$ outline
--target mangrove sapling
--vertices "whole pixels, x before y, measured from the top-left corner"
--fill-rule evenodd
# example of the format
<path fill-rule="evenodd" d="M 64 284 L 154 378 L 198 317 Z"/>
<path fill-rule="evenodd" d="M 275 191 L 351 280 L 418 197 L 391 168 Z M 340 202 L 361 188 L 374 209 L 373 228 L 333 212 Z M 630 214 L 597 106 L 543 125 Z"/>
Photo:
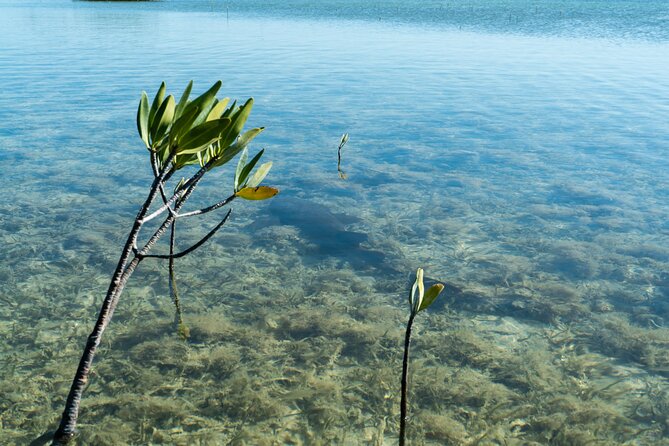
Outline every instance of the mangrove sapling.
<path fill-rule="evenodd" d="M 177 104 L 172 95 L 165 97 L 166 84 L 162 83 L 150 107 L 146 93 L 142 93 L 137 114 L 137 127 L 141 138 L 148 150 L 153 174 L 153 180 L 146 199 L 139 210 L 122 251 L 93 330 L 89 336 L 69 393 L 59 427 L 53 436 L 53 445 L 66 444 L 74 437 L 82 394 L 88 380 L 95 353 L 101 341 L 102 334 L 110 322 L 126 283 L 139 264 L 146 258 L 164 259 L 169 261 L 171 293 L 177 309 L 178 332 L 187 337 L 187 329 L 183 323 L 174 276 L 174 260 L 195 251 L 214 235 L 228 220 L 232 209 L 200 240 L 185 250 L 175 253 L 175 222 L 209 213 L 229 204 L 238 197 L 250 200 L 263 200 L 278 194 L 277 189 L 260 185 L 271 168 L 272 162 L 263 164 L 251 175 L 264 150 L 259 151 L 248 163 L 247 146 L 264 128 L 255 128 L 241 133 L 253 105 L 253 98 L 240 105 L 235 102 L 228 106 L 229 98 L 219 100 L 215 97 L 221 86 L 220 80 L 199 97 L 190 102 L 191 80 Z M 233 191 L 230 196 L 207 207 L 186 212 L 181 210 L 207 173 L 227 163 L 241 153 L 235 174 Z M 176 172 L 190 165 L 197 167 L 192 175 L 179 181 L 170 197 L 165 193 L 167 183 Z M 168 229 L 170 229 L 170 254 L 150 254 L 151 249 Z M 139 243 L 139 234 L 144 225 L 160 216 L 163 220 L 144 244 Z M 149 212 L 159 196 L 160 200 L 153 212 Z"/>
<path fill-rule="evenodd" d="M 401 382 L 400 430 L 399 439 L 399 445 L 404 446 L 406 439 L 406 422 L 408 417 L 407 412 L 408 400 L 407 396 L 408 390 L 408 371 L 410 344 L 413 322 L 417 314 L 430 306 L 444 289 L 444 285 L 440 283 L 433 284 L 427 291 L 424 290 L 423 273 L 423 268 L 417 268 L 416 279 L 409 294 L 410 316 L 407 325 L 405 336 L 402 377 Z"/>
<path fill-rule="evenodd" d="M 341 179 L 345 179 L 348 177 L 345 173 L 341 168 L 341 162 L 342 150 L 344 146 L 348 141 L 349 139 L 349 135 L 348 133 L 344 133 L 341 138 L 340 141 L 338 148 L 338 163 L 337 167 L 339 176 Z"/>

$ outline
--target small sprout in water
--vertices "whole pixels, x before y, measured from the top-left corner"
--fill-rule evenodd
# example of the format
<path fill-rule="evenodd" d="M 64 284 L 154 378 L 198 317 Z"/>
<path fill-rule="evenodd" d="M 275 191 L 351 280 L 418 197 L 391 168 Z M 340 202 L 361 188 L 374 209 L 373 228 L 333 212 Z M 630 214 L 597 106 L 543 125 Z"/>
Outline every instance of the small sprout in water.
<path fill-rule="evenodd" d="M 410 313 L 405 335 L 405 342 L 403 362 L 401 398 L 400 438 L 399 441 L 400 446 L 404 446 L 406 439 L 406 425 L 408 400 L 407 396 L 408 390 L 408 369 L 411 332 L 414 319 L 417 314 L 430 306 L 444 289 L 444 285 L 440 283 L 434 284 L 426 292 L 424 286 L 424 272 L 422 268 L 418 268 L 416 272 L 416 278 L 413 284 L 409 295 Z"/>
<path fill-rule="evenodd" d="M 349 135 L 348 133 L 344 133 L 341 137 L 338 149 L 338 164 L 337 168 L 338 168 L 339 177 L 342 179 L 347 179 L 347 176 L 341 168 L 341 153 L 344 146 L 348 141 L 349 139 Z"/>

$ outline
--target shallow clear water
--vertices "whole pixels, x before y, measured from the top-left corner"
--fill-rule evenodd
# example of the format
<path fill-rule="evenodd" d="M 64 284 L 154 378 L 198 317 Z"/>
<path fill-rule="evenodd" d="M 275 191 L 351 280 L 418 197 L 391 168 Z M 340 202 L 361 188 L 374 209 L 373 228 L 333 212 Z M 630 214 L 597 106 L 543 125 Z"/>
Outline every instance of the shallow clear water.
<path fill-rule="evenodd" d="M 133 218 L 148 188 L 151 172 L 134 124 L 139 92 L 153 93 L 164 79 L 175 95 L 193 78 L 198 92 L 222 78 L 224 95 L 257 100 L 249 124 L 268 128 L 256 143 L 275 164 L 266 182 L 282 190 L 270 203 L 235 203 L 232 221 L 197 255 L 180 261 L 177 270 L 190 341 L 176 337 L 164 264 L 145 262 L 131 280 L 99 353 L 80 414 L 81 444 L 395 444 L 398 429 L 399 383 L 408 276 L 417 266 L 450 286 L 438 305 L 417 321 L 413 355 L 411 439 L 417 444 L 669 444 L 669 143 L 669 2 L 482 2 L 382 3 L 332 1 L 328 3 L 202 2 L 110 3 L 0 2 L 0 186 L 5 194 L 0 207 L 0 444 L 23 444 L 56 425 L 77 362 Z M 231 192 L 231 171 L 227 169 L 204 182 L 196 201 L 203 205 Z M 184 246 L 215 223 L 205 218 L 180 225 Z M 346 181 L 337 177 L 337 145 L 343 132 L 351 134 L 342 154 Z"/>

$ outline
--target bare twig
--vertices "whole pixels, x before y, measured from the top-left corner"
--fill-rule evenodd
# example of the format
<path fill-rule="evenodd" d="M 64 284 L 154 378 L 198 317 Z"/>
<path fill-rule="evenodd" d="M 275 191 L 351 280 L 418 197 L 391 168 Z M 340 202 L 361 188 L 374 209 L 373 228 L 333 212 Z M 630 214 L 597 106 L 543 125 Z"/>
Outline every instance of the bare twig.
<path fill-rule="evenodd" d="M 172 248 L 169 255 L 148 254 L 144 255 L 138 253 L 137 255 L 143 259 L 146 258 L 169 259 L 170 260 L 182 257 L 194 251 L 208 241 L 226 222 L 232 211 L 232 209 L 230 209 L 222 220 L 206 235 L 196 243 L 191 246 L 185 250 L 173 255 Z"/>
<path fill-rule="evenodd" d="M 177 214 L 177 218 L 182 218 L 200 215 L 210 212 L 226 205 L 230 203 L 230 202 L 237 196 L 233 195 L 211 206 L 194 211 L 189 212 L 181 214 Z"/>

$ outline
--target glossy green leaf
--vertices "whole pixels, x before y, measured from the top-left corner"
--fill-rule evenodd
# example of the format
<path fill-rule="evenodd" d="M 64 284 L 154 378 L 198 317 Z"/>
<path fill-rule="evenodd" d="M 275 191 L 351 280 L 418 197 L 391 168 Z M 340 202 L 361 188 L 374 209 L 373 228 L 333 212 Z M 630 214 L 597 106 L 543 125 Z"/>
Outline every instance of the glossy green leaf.
<path fill-rule="evenodd" d="M 197 164 L 198 162 L 197 154 L 187 154 L 183 155 L 176 155 L 174 163 L 176 170 L 178 170 L 189 165 Z"/>
<path fill-rule="evenodd" d="M 151 129 L 151 140 L 154 145 L 163 138 L 174 117 L 175 111 L 175 102 L 174 97 L 170 94 L 163 102 L 163 103 L 157 111 Z"/>
<path fill-rule="evenodd" d="M 232 144 L 239 135 L 252 109 L 254 100 L 251 97 L 233 116 L 231 125 L 226 134 L 221 139 L 221 147 L 224 148 Z"/>
<path fill-rule="evenodd" d="M 247 147 L 250 142 L 259 134 L 264 130 L 264 126 L 259 128 L 254 128 L 249 130 L 242 135 L 231 145 L 226 150 L 230 150 L 236 153 L 243 149 Z"/>
<path fill-rule="evenodd" d="M 239 179 L 239 185 L 243 187 L 246 185 L 246 181 L 251 172 L 254 168 L 257 163 L 264 153 L 264 148 L 258 152 L 250 162 L 246 164 L 241 172 Z"/>
<path fill-rule="evenodd" d="M 143 90 L 137 112 L 137 126 L 139 134 L 141 138 L 145 144 L 148 149 L 149 147 L 149 133 L 148 129 L 149 113 L 148 96 Z"/>
<path fill-rule="evenodd" d="M 151 108 L 149 112 L 149 128 L 153 127 L 154 118 L 161 104 L 163 103 L 166 86 L 165 82 L 162 82 L 160 87 L 156 94 L 152 103 Z"/>
<path fill-rule="evenodd" d="M 279 193 L 279 190 L 275 188 L 266 186 L 253 187 L 255 188 L 246 187 L 235 193 L 235 195 L 241 198 L 249 200 L 264 200 L 272 197 Z"/>
<path fill-rule="evenodd" d="M 229 108 L 223 113 L 221 117 L 228 117 L 232 118 L 233 115 L 238 111 L 238 107 L 236 105 L 237 101 L 235 100 Z"/>
<path fill-rule="evenodd" d="M 248 131 L 234 142 L 236 143 L 229 146 L 223 146 L 222 142 L 218 142 L 218 150 L 216 150 L 217 160 L 212 167 L 218 167 L 225 164 L 235 157 L 240 152 L 245 148 L 252 139 L 264 130 L 264 128 L 256 128 Z"/>
<path fill-rule="evenodd" d="M 178 155 L 193 154 L 205 149 L 216 140 L 220 138 L 222 133 L 225 132 L 230 124 L 230 120 L 227 117 L 207 122 L 194 127 L 179 140 L 177 148 Z"/>
<path fill-rule="evenodd" d="M 258 168 L 254 174 L 248 181 L 246 184 L 246 187 L 255 187 L 259 186 L 261 182 L 262 182 L 269 172 L 272 166 L 273 162 L 268 162 L 263 164 Z"/>
<path fill-rule="evenodd" d="M 177 118 L 181 116 L 185 108 L 188 103 L 188 101 L 193 84 L 193 81 L 191 80 L 184 91 L 176 107 L 175 111 L 175 115 Z"/>
<path fill-rule="evenodd" d="M 184 110 L 184 114 L 189 113 L 193 108 L 197 108 L 201 112 L 195 117 L 194 125 L 198 125 L 204 122 L 209 113 L 216 98 L 216 95 L 223 83 L 219 80 L 208 90 L 191 102 L 187 104 Z"/>
<path fill-rule="evenodd" d="M 242 173 L 245 166 L 248 155 L 248 150 L 244 149 L 241 154 L 236 168 L 234 180 L 234 192 L 238 191 L 240 183 L 241 183 L 240 178 Z"/>
<path fill-rule="evenodd" d="M 167 162 L 170 154 L 170 147 L 168 142 L 164 141 L 163 141 L 157 149 L 157 153 L 160 166 L 164 166 Z"/>
<path fill-rule="evenodd" d="M 206 121 L 209 121 L 215 119 L 221 118 L 223 114 L 226 109 L 226 107 L 229 102 L 229 98 L 225 98 L 215 103 L 215 104 L 210 111 L 207 116 Z"/>
<path fill-rule="evenodd" d="M 183 113 L 174 123 L 170 131 L 170 146 L 174 147 L 179 139 L 184 135 L 193 127 L 193 123 L 199 112 L 199 110 L 196 106 L 195 108 L 191 108 Z"/>
<path fill-rule="evenodd" d="M 417 310 L 420 311 L 427 309 L 436 299 L 444 289 L 444 284 L 438 283 L 431 286 L 425 293 L 422 302 Z"/>

